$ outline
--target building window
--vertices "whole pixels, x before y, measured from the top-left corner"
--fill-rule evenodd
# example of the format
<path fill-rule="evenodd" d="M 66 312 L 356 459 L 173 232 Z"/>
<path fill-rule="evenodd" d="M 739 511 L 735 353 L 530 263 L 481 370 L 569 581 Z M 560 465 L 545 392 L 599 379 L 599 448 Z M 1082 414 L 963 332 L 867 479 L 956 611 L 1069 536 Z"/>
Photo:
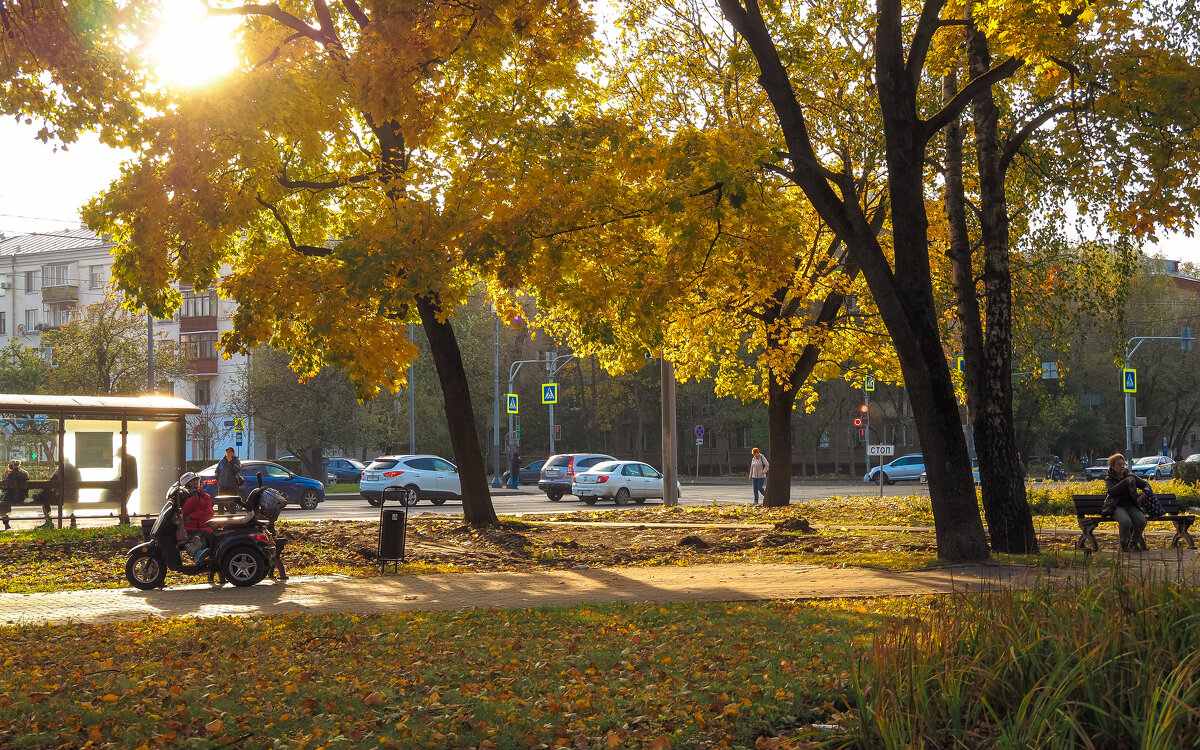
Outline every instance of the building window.
<path fill-rule="evenodd" d="M 197 379 L 195 382 L 195 404 L 199 406 L 209 405 L 213 403 L 212 398 L 213 398 L 214 382 L 212 379 Z"/>
<path fill-rule="evenodd" d="M 36 327 L 38 323 L 38 309 L 26 309 L 24 312 L 24 325 L 26 333 L 31 333 L 36 330 Z"/>
<path fill-rule="evenodd" d="M 7 335 L 7 329 L 6 312 L 0 311 L 0 335 Z"/>
<path fill-rule="evenodd" d="M 24 271 L 25 289 L 26 292 L 31 292 L 38 291 L 40 288 L 38 284 L 38 277 L 36 271 Z"/>
<path fill-rule="evenodd" d="M 50 264 L 42 266 L 42 287 L 67 286 L 71 284 L 70 271 L 70 263 L 61 263 L 59 264 Z"/>
<path fill-rule="evenodd" d="M 189 358 L 196 359 L 213 358 L 217 356 L 216 350 L 217 336 L 216 332 L 206 333 L 180 334 L 180 344 L 183 351 Z"/>
<path fill-rule="evenodd" d="M 104 266 L 95 265 L 89 267 L 89 287 L 92 289 L 97 289 L 103 287 L 103 276 Z"/>
<path fill-rule="evenodd" d="M 735 448 L 743 449 L 751 447 L 750 442 L 751 439 L 749 427 L 736 427 L 734 437 Z"/>
<path fill-rule="evenodd" d="M 182 301 L 180 312 L 180 318 L 207 317 L 216 315 L 216 303 L 215 294 L 210 291 L 195 292 L 185 290 L 182 294 Z"/>
<path fill-rule="evenodd" d="M 56 327 L 60 327 L 68 324 L 72 318 L 73 309 L 69 307 L 61 306 L 50 307 L 49 314 L 49 325 Z"/>

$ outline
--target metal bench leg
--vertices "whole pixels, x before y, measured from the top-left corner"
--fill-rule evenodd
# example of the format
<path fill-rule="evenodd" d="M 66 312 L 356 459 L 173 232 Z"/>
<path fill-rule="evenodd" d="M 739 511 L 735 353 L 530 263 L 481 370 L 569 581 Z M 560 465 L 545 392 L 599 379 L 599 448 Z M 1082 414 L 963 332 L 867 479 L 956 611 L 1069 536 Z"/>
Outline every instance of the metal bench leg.
<path fill-rule="evenodd" d="M 1081 531 L 1081 535 L 1077 543 L 1077 547 L 1089 552 L 1098 552 L 1098 541 L 1093 537 L 1093 532 L 1097 524 L 1090 522 L 1080 522 Z"/>
<path fill-rule="evenodd" d="M 1196 545 L 1194 539 L 1188 530 L 1191 524 L 1191 521 L 1178 520 L 1173 522 L 1176 528 L 1176 532 L 1171 542 L 1171 547 L 1181 547 L 1185 540 L 1190 549 L 1195 549 Z"/>

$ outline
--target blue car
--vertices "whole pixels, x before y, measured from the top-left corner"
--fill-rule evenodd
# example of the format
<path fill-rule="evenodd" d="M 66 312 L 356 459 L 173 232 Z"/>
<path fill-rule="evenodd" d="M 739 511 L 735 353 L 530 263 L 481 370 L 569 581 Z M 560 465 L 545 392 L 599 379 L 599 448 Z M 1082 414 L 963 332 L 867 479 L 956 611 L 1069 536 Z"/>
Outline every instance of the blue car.
<path fill-rule="evenodd" d="M 900 457 L 881 467 L 872 467 L 868 473 L 863 477 L 863 481 L 886 484 L 892 484 L 898 481 L 918 481 L 921 475 L 925 471 L 924 460 L 922 454 L 909 454 Z"/>
<path fill-rule="evenodd" d="M 257 474 L 262 473 L 264 486 L 273 488 L 283 493 L 287 499 L 289 505 L 297 505 L 306 510 L 312 510 L 325 500 L 325 490 L 321 482 L 294 474 L 282 466 L 271 462 L 259 460 L 246 460 L 241 462 L 241 475 L 244 480 L 242 491 L 243 498 L 250 489 L 257 486 Z M 216 463 L 198 472 L 204 490 L 215 498 L 217 494 L 216 481 Z"/>

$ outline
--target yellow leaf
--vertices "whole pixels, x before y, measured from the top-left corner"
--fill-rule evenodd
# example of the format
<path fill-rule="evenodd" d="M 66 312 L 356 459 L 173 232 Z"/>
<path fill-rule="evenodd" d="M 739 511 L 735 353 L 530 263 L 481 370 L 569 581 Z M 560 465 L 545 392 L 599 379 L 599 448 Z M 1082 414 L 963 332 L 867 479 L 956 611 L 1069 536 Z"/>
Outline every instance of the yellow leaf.
<path fill-rule="evenodd" d="M 381 704 L 383 701 L 383 695 L 377 691 L 369 694 L 364 698 L 364 705 L 371 706 Z"/>
<path fill-rule="evenodd" d="M 214 734 L 222 731 L 223 727 L 223 722 L 219 719 L 215 719 L 205 725 L 206 731 Z"/>

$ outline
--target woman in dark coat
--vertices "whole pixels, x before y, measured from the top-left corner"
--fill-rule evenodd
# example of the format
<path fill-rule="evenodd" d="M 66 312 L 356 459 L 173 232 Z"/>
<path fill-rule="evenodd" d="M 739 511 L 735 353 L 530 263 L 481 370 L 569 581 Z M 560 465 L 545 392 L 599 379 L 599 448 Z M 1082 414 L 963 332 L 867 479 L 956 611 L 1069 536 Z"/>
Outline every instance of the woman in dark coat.
<path fill-rule="evenodd" d="M 1118 522 L 1121 548 L 1128 551 L 1146 549 L 1143 533 L 1147 522 L 1146 516 L 1138 505 L 1139 491 L 1150 491 L 1150 485 L 1146 480 L 1133 474 L 1128 470 L 1125 457 L 1120 454 L 1114 454 L 1108 458 L 1109 469 L 1105 479 L 1107 490 L 1106 498 L 1101 510 L 1101 516 L 1110 516 Z"/>
<path fill-rule="evenodd" d="M 29 476 L 25 470 L 20 467 L 20 460 L 11 460 L 0 484 L 0 518 L 3 522 L 4 530 L 10 529 L 9 516 L 12 505 L 24 503 L 27 497 Z"/>

